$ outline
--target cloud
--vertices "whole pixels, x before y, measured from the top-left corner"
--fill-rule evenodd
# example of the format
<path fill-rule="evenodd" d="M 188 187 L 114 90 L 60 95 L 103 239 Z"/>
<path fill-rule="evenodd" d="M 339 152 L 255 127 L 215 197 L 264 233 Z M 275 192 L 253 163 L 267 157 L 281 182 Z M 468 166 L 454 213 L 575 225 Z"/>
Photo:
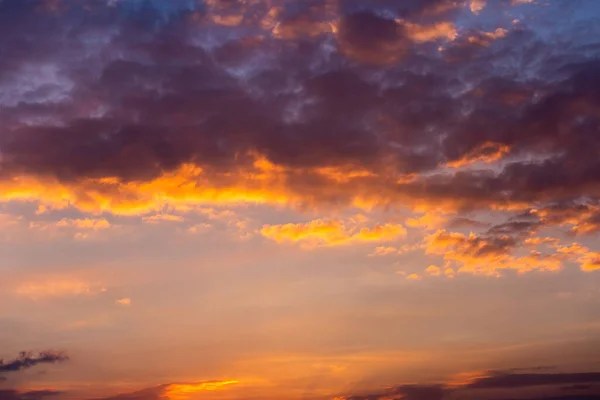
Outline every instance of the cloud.
<path fill-rule="evenodd" d="M 240 383 L 235 380 L 229 380 L 227 381 L 208 381 L 192 383 L 177 383 L 165 384 L 131 393 L 126 393 L 94 400 L 160 400 L 164 399 L 175 400 L 185 400 L 195 398 L 194 395 L 199 393 L 225 390 L 228 386 Z"/>
<path fill-rule="evenodd" d="M 122 298 L 115 301 L 115 304 L 122 306 L 130 306 L 131 304 L 131 299 L 126 297 L 127 298 Z"/>
<path fill-rule="evenodd" d="M 470 4 L 469 7 L 471 11 L 475 14 L 477 14 L 481 12 L 486 6 L 488 1 L 484 0 L 470 0 Z"/>
<path fill-rule="evenodd" d="M 425 272 L 427 275 L 434 276 L 439 276 L 442 274 L 442 270 L 438 267 L 434 265 L 430 265 L 430 266 L 426 268 Z"/>
<path fill-rule="evenodd" d="M 569 246 L 559 246 L 557 249 L 557 253 L 564 255 L 569 258 L 574 258 L 576 262 L 580 263 L 580 267 L 582 271 L 590 272 L 591 271 L 600 270 L 600 252 L 596 252 L 592 251 L 587 247 L 583 246 L 578 243 L 574 242 Z"/>
<path fill-rule="evenodd" d="M 377 393 L 336 397 L 337 400 L 438 400 L 456 398 L 476 398 L 484 400 L 497 398 L 500 392 L 504 398 L 518 399 L 556 400 L 560 399 L 567 400 L 586 399 L 595 400 L 600 398 L 600 386 L 593 386 L 599 382 L 599 375 L 595 372 L 569 373 L 513 373 L 507 372 L 499 372 L 477 373 L 473 380 L 454 384 L 446 383 L 423 385 L 410 384 L 393 387 Z M 585 382 L 592 385 L 580 385 Z"/>
<path fill-rule="evenodd" d="M 185 220 L 182 216 L 170 214 L 154 214 L 156 215 L 145 216 L 141 219 L 146 222 L 149 223 L 154 224 L 162 222 L 182 222 Z"/>
<path fill-rule="evenodd" d="M 478 270 L 488 261 L 490 273 L 514 264 L 517 270 L 557 270 L 560 256 L 521 254 L 525 237 L 550 226 L 575 237 L 600 233 L 598 135 L 600 101 L 596 88 L 600 80 L 596 39 L 581 35 L 588 23 L 556 25 L 557 34 L 542 34 L 559 16 L 568 22 L 573 11 L 558 2 L 546 5 L 534 2 L 519 9 L 529 23 L 513 25 L 508 2 L 412 0 L 277 2 L 147 2 L 144 9 L 138 2 L 86 3 L 65 0 L 57 10 L 33 7 L 32 3 L 7 0 L 0 3 L 0 20 L 3 55 L 0 66 L 0 203 L 30 202 L 50 211 L 69 210 L 87 214 L 84 218 L 62 220 L 61 229 L 100 229 L 108 226 L 109 214 L 144 216 L 149 223 L 168 218 L 163 210 L 231 207 L 255 204 L 321 213 L 352 210 L 444 213 L 457 226 L 485 229 L 470 218 L 475 213 L 495 213 L 506 220 L 462 242 L 449 244 L 455 258 L 446 260 L 463 271 Z M 352 226 L 332 227 L 327 238 L 309 235 L 317 244 L 357 241 Z M 477 245 L 487 249 L 504 240 L 514 242 L 505 254 L 470 254 Z M 593 271 L 597 264 L 591 247 L 584 269 Z M 270 237 L 285 235 L 281 227 L 268 230 Z M 411 215 L 412 226 L 426 223 Z M 443 228 L 432 223 L 426 229 Z"/>
<path fill-rule="evenodd" d="M 532 386 L 551 385 L 560 385 L 590 383 L 600 383 L 600 373 L 593 372 L 577 373 L 547 373 L 523 374 L 503 373 L 501 372 L 477 379 L 467 385 L 467 388 L 475 389 L 510 388 L 516 388 Z"/>
<path fill-rule="evenodd" d="M 449 162 L 447 165 L 452 168 L 459 168 L 473 164 L 477 162 L 490 163 L 500 160 L 504 156 L 510 151 L 509 147 L 505 145 L 494 143 L 485 143 L 471 150 L 460 159 Z"/>
<path fill-rule="evenodd" d="M 105 218 L 82 218 L 76 219 L 64 218 L 56 222 L 45 222 L 41 221 L 31 222 L 29 227 L 43 230 L 61 228 L 71 228 L 79 230 L 91 230 L 95 231 L 100 230 L 107 229 L 111 227 L 110 223 Z"/>
<path fill-rule="evenodd" d="M 16 295 L 27 297 L 35 300 L 49 298 L 54 298 L 89 295 L 95 295 L 106 291 L 105 287 L 99 283 L 75 278 L 71 278 L 49 277 L 51 278 L 39 279 L 21 283 L 15 288 Z"/>
<path fill-rule="evenodd" d="M 427 230 L 435 229 L 441 227 L 447 221 L 447 217 L 439 214 L 430 212 L 423 215 L 419 217 L 411 218 L 406 219 L 406 225 L 413 228 L 423 228 Z"/>
<path fill-rule="evenodd" d="M 382 242 L 395 240 L 405 236 L 406 232 L 405 228 L 401 225 L 397 224 L 390 224 L 376 225 L 372 227 L 362 227 L 354 225 L 348 225 L 342 221 L 317 219 L 307 223 L 274 225 L 266 225 L 262 227 L 261 234 L 266 237 L 280 243 L 291 242 L 298 242 L 309 248 L 321 246 L 337 246 L 363 242 Z"/>
<path fill-rule="evenodd" d="M 407 23 L 404 24 L 404 29 L 406 30 L 406 34 L 413 40 L 419 42 L 426 42 L 438 40 L 447 40 L 452 41 L 458 36 L 458 32 L 453 23 L 445 21 L 429 25 L 422 25 Z"/>
<path fill-rule="evenodd" d="M 54 364 L 54 363 L 67 361 L 69 358 L 63 353 L 51 351 L 38 352 L 37 356 L 30 352 L 21 352 L 17 358 L 7 361 L 0 359 L 0 373 L 17 372 L 23 370 L 28 369 L 40 364 Z"/>
<path fill-rule="evenodd" d="M 9 389 L 0 389 L 0 400 L 42 400 L 47 398 L 51 398 L 62 395 L 63 393 L 59 391 L 47 390 L 21 391 Z"/>
<path fill-rule="evenodd" d="M 480 237 L 473 233 L 466 235 L 461 233 L 438 230 L 437 232 L 426 237 L 425 241 L 427 245 L 426 253 L 442 255 L 447 262 L 458 267 L 458 272 L 464 272 L 498 276 L 502 270 L 514 270 L 520 273 L 528 272 L 534 270 L 555 271 L 561 268 L 565 259 L 559 252 L 548 254 L 543 254 L 533 250 L 527 255 L 513 255 L 514 250 L 518 247 L 519 241 L 513 237 L 506 235 L 488 236 Z"/>

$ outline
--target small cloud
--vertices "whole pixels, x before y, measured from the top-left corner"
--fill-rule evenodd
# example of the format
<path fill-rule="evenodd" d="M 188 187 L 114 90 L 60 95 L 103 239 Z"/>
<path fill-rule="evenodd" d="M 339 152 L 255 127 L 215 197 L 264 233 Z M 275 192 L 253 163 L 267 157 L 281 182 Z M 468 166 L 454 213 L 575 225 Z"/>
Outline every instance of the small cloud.
<path fill-rule="evenodd" d="M 447 166 L 451 168 L 459 168 L 471 165 L 480 162 L 487 164 L 495 162 L 501 159 L 510 152 L 510 147 L 500 143 L 486 142 L 481 145 L 476 147 L 462 156 L 461 158 L 447 162 Z M 481 38 L 469 38 L 470 43 L 476 41 L 476 42 L 483 45 L 489 45 L 489 40 L 493 40 L 505 37 L 508 31 L 500 28 L 493 32 L 481 32 Z"/>
<path fill-rule="evenodd" d="M 409 275 L 408 275 L 406 279 L 409 280 L 420 280 L 423 278 L 418 274 L 414 273 Z"/>
<path fill-rule="evenodd" d="M 49 363 L 51 364 L 66 361 L 69 359 L 64 353 L 52 351 L 44 351 L 35 355 L 31 352 L 21 352 L 17 358 L 6 362 L 2 359 L 0 359 L 0 373 L 15 372 L 33 367 L 39 364 Z"/>
<path fill-rule="evenodd" d="M 475 14 L 479 14 L 486 6 L 488 1 L 484 0 L 471 0 L 469 8 L 470 8 L 471 12 Z"/>
<path fill-rule="evenodd" d="M 115 301 L 115 304 L 122 306 L 130 306 L 131 304 L 131 299 L 129 298 L 123 298 Z"/>
<path fill-rule="evenodd" d="M 439 214 L 435 213 L 427 213 L 417 218 L 410 218 L 406 220 L 406 225 L 412 228 L 421 228 L 427 230 L 437 229 L 446 223 L 447 218 Z"/>
<path fill-rule="evenodd" d="M 426 274 L 430 276 L 440 276 L 442 273 L 441 269 L 438 267 L 434 265 L 430 265 L 430 266 L 426 268 L 425 273 Z"/>
<path fill-rule="evenodd" d="M 449 279 L 453 279 L 455 276 L 456 275 L 454 269 L 449 267 L 444 270 L 444 275 Z"/>
<path fill-rule="evenodd" d="M 211 229 L 213 225 L 206 223 L 202 223 L 191 226 L 186 231 L 192 234 L 197 234 L 204 233 Z"/>
<path fill-rule="evenodd" d="M 43 230 L 62 229 L 75 229 L 89 231 L 96 231 L 110 228 L 111 224 L 104 218 L 64 218 L 56 222 L 38 221 L 30 222 L 29 227 L 33 229 Z"/>
<path fill-rule="evenodd" d="M 142 218 L 143 221 L 148 223 L 155 224 L 162 222 L 183 222 L 184 218 L 181 216 L 170 214 L 154 214 L 156 215 L 146 216 Z"/>
<path fill-rule="evenodd" d="M 424 25 L 409 23 L 403 23 L 407 35 L 413 40 L 417 42 L 426 42 L 440 40 L 444 40 L 451 41 L 455 40 L 458 35 L 458 32 L 454 24 L 449 22 L 441 22 L 436 24 Z"/>
<path fill-rule="evenodd" d="M 18 295 L 30 298 L 34 300 L 45 298 L 79 296 L 85 295 L 89 296 L 98 294 L 106 291 L 106 288 L 99 284 L 77 279 L 67 278 L 61 279 L 50 278 L 50 279 L 23 283 L 16 287 L 15 292 Z"/>
<path fill-rule="evenodd" d="M 84 219 L 63 219 L 57 222 L 56 225 L 58 227 L 73 227 L 81 229 L 99 230 L 104 229 L 110 228 L 110 223 L 105 219 L 82 218 Z"/>
<path fill-rule="evenodd" d="M 389 246 L 377 246 L 373 252 L 373 253 L 368 254 L 369 257 L 380 257 L 389 255 L 394 254 L 398 254 L 399 250 L 397 248 Z"/>

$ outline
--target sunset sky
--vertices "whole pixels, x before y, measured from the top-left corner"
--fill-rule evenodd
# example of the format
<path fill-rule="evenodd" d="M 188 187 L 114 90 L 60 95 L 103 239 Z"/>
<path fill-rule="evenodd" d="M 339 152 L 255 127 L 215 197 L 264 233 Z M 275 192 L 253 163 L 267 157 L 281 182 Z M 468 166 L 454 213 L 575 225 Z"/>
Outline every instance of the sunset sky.
<path fill-rule="evenodd" d="M 0 0 L 0 400 L 600 400 L 600 0 Z"/>

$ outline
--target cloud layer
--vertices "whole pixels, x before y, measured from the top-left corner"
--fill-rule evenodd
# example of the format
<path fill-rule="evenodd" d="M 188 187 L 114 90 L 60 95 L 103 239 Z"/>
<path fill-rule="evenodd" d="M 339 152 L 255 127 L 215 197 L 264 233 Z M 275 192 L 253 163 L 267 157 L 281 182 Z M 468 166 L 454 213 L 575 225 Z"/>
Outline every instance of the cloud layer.
<path fill-rule="evenodd" d="M 489 35 L 455 23 L 457 16 L 471 12 L 458 1 L 392 2 L 313 1 L 304 6 L 291 2 L 190 2 L 186 7 L 157 2 L 124 2 L 86 6 L 70 1 L 33 3 L 10 0 L 2 2 L 2 43 L 5 56 L 0 67 L 0 84 L 6 94 L 0 102 L 2 169 L 0 195 L 4 199 L 36 200 L 58 206 L 65 203 L 89 211 L 133 212 L 154 207 L 161 201 L 243 201 L 351 205 L 425 205 L 455 208 L 514 207 L 597 198 L 598 105 L 596 52 L 566 27 L 562 33 L 572 41 L 570 46 L 558 46 L 556 38 L 539 35 L 534 24 L 512 26 L 502 19 L 495 21 L 506 33 Z M 458 168 L 477 164 L 483 167 L 451 173 L 443 167 Z M 491 41 L 485 46 L 467 39 L 479 34 Z M 552 11 L 569 12 L 565 2 L 556 2 Z M 513 6 L 508 2 L 498 2 L 508 13 Z M 485 165 L 507 160 L 493 169 Z M 16 34 L 26 28 L 28 37 Z"/>

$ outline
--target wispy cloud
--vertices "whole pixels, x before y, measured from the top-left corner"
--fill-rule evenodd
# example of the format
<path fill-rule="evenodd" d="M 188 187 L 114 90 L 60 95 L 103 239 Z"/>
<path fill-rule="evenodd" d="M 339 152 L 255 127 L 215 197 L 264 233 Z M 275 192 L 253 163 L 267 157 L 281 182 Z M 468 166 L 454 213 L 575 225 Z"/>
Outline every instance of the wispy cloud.
<path fill-rule="evenodd" d="M 7 361 L 0 359 L 0 373 L 17 372 L 26 369 L 28 369 L 40 364 L 53 364 L 59 362 L 63 362 L 69 359 L 64 353 L 51 351 L 45 351 L 36 354 L 29 352 L 21 352 L 17 358 Z"/>
<path fill-rule="evenodd" d="M 350 225 L 343 221 L 329 220 L 314 220 L 307 223 L 275 225 L 264 225 L 261 230 L 262 235 L 275 241 L 280 243 L 289 242 L 299 242 L 304 246 L 309 248 L 321 246 L 337 246 L 363 242 L 383 242 L 395 240 L 406 236 L 406 230 L 401 224 L 386 224 L 370 227 Z"/>

